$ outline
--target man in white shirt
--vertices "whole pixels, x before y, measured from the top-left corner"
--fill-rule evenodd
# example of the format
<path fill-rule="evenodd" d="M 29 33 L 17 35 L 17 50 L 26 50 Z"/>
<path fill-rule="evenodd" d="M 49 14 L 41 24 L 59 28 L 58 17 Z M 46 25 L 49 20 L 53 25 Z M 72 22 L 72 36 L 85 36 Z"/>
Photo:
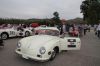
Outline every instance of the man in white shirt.
<path fill-rule="evenodd" d="M 100 22 L 97 28 L 98 34 L 97 35 L 100 39 Z"/>
<path fill-rule="evenodd" d="M 67 25 L 63 24 L 63 33 L 66 33 L 66 26 Z"/>

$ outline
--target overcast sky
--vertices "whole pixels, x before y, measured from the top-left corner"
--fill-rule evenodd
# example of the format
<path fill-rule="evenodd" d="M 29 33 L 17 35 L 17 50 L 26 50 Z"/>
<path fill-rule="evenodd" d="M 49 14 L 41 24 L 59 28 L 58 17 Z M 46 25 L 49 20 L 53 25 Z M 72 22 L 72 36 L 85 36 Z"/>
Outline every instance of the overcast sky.
<path fill-rule="evenodd" d="M 59 12 L 59 15 L 62 20 L 62 18 L 65 19 L 72 19 L 78 17 L 82 17 L 82 14 L 80 14 L 80 6 L 83 0 L 0 0 L 0 18 L 18 18 L 22 19 L 35 18 L 52 18 L 53 16 L 53 12 L 55 12 L 55 11 Z"/>

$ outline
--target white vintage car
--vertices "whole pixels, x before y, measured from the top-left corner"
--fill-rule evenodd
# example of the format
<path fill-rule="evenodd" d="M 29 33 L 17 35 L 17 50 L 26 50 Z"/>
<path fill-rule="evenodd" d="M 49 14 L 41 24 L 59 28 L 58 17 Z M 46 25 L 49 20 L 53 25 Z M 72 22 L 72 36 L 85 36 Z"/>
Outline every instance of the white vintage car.
<path fill-rule="evenodd" d="M 10 37 L 23 36 L 29 36 L 33 34 L 33 33 L 32 29 L 27 28 L 25 29 L 19 30 L 21 29 L 13 28 L 8 28 L 4 29 L 0 29 L 0 36 L 2 39 L 6 39 Z"/>
<path fill-rule="evenodd" d="M 22 56 L 23 58 L 28 59 L 32 59 L 40 61 L 53 60 L 55 58 L 56 54 L 64 50 L 80 50 L 81 45 L 81 41 L 80 38 L 72 37 L 59 37 L 59 30 L 57 28 L 53 27 L 48 27 L 40 29 L 38 35 L 36 35 L 24 38 L 19 41 L 18 40 L 17 49 L 15 50 L 17 54 Z"/>
<path fill-rule="evenodd" d="M 18 31 L 17 36 L 21 36 L 26 37 L 33 35 L 34 35 L 34 28 L 29 27 L 27 28 L 22 28 L 22 30 L 16 30 Z"/>
<path fill-rule="evenodd" d="M 45 25 L 41 25 L 33 29 L 37 30 L 36 31 L 40 29 L 48 27 Z"/>

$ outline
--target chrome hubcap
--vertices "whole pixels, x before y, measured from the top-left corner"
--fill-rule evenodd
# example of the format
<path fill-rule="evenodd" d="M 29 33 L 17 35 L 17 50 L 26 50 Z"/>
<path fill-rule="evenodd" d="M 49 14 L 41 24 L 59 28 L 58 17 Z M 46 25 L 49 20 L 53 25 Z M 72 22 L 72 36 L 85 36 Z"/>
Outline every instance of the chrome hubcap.
<path fill-rule="evenodd" d="M 2 39 L 7 39 L 7 35 L 5 34 L 3 34 L 2 37 Z"/>

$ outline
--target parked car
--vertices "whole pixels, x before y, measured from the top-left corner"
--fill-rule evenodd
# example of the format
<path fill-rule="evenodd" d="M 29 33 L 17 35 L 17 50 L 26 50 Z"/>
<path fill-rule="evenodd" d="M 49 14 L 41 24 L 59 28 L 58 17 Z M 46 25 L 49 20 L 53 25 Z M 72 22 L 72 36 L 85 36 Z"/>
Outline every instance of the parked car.
<path fill-rule="evenodd" d="M 56 57 L 57 53 L 58 53 L 64 50 L 80 50 L 81 45 L 81 41 L 80 38 L 72 37 L 63 37 L 59 36 L 60 34 L 58 33 L 60 33 L 58 29 L 54 27 L 45 27 L 47 28 L 43 28 L 39 30 L 38 35 L 30 36 L 31 37 L 26 37 L 18 41 L 17 48 L 15 51 L 17 51 L 15 52 L 24 58 L 27 59 L 32 59 L 40 61 L 52 60 Z"/>
<path fill-rule="evenodd" d="M 38 30 L 48 27 L 45 25 L 41 25 L 33 29 L 35 30 L 35 34 L 39 33 L 38 32 Z"/>
<path fill-rule="evenodd" d="M 0 29 L 0 35 L 1 39 L 5 39 L 4 40 L 10 37 L 23 36 L 21 37 L 28 36 L 29 36 L 33 34 L 33 33 L 32 29 L 26 28 L 13 28 L 15 27 L 12 28 Z"/>
<path fill-rule="evenodd" d="M 18 31 L 17 36 L 27 37 L 33 35 L 34 35 L 34 28 L 29 27 L 27 28 L 23 28 L 17 29 L 17 33 Z"/>

